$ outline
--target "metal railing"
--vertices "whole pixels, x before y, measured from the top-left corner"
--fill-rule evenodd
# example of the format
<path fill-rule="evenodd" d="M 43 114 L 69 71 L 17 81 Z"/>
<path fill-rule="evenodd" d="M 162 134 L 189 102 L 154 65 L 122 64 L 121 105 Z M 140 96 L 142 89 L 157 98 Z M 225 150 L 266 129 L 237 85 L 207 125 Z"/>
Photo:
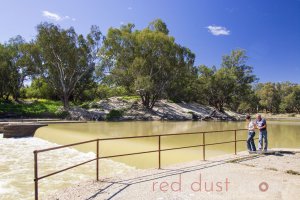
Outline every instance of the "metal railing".
<path fill-rule="evenodd" d="M 71 169 L 91 162 L 96 161 L 96 180 L 99 181 L 99 159 L 110 158 L 125 156 L 136 155 L 140 154 L 153 153 L 158 152 L 158 169 L 161 169 L 161 152 L 166 151 L 182 149 L 198 147 L 202 147 L 203 160 L 206 160 L 206 151 L 205 147 L 207 146 L 234 143 L 234 153 L 237 154 L 237 142 L 247 141 L 245 140 L 237 140 L 237 131 L 245 131 L 248 129 L 235 129 L 233 130 L 207 131 L 205 132 L 191 132 L 187 133 L 167 134 L 163 135 L 161 134 L 155 135 L 139 136 L 121 137 L 109 138 L 97 139 L 66 145 L 49 148 L 37 150 L 34 151 L 34 174 L 35 200 L 38 200 L 39 179 L 40 180 L 45 178 Z M 44 152 L 65 148 L 80 145 L 94 142 L 96 143 L 96 157 L 81 163 L 77 164 L 49 174 L 38 177 L 38 154 Z M 157 150 L 145 151 L 132 153 L 120 154 L 108 156 L 99 156 L 99 145 L 100 141 L 117 140 L 131 139 L 138 138 L 154 138 L 158 138 L 158 146 Z M 161 138 L 164 137 L 184 135 L 193 135 L 195 134 L 202 134 L 202 144 L 169 148 L 161 149 Z M 222 132 L 234 132 L 234 140 L 230 141 L 221 142 L 215 143 L 205 143 L 205 135 L 211 133 L 220 133 Z"/>

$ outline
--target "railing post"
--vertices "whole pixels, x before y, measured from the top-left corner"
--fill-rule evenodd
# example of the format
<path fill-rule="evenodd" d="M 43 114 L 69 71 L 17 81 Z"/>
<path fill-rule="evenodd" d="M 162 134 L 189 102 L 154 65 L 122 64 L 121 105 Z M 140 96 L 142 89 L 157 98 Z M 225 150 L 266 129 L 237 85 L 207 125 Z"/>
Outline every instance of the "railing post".
<path fill-rule="evenodd" d="M 35 191 L 35 200 L 38 200 L 38 162 L 37 155 L 37 151 L 32 152 L 34 153 L 34 175 Z"/>
<path fill-rule="evenodd" d="M 203 134 L 203 160 L 205 161 L 206 160 L 205 155 L 205 132 L 201 134 Z"/>
<path fill-rule="evenodd" d="M 159 166 L 158 169 L 161 169 L 161 137 L 159 134 L 158 139 L 158 162 Z"/>
<path fill-rule="evenodd" d="M 96 146 L 96 158 L 97 156 L 96 163 L 96 180 L 99 181 L 99 139 L 97 139 Z"/>
<path fill-rule="evenodd" d="M 235 156 L 237 153 L 237 135 L 236 130 L 234 130 L 234 134 L 235 140 L 234 139 L 235 143 Z"/>

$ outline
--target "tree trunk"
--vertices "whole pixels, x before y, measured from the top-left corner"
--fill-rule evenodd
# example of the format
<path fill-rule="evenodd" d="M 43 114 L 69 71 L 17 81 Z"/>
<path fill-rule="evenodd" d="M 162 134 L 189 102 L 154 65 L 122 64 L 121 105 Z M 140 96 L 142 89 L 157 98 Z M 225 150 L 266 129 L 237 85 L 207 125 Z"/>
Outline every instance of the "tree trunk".
<path fill-rule="evenodd" d="M 69 96 L 66 94 L 64 94 L 62 98 L 63 105 L 66 110 L 70 109 L 69 108 Z"/>
<path fill-rule="evenodd" d="M 9 100 L 9 96 L 11 95 L 7 94 L 5 98 L 6 102 L 7 101 Z"/>

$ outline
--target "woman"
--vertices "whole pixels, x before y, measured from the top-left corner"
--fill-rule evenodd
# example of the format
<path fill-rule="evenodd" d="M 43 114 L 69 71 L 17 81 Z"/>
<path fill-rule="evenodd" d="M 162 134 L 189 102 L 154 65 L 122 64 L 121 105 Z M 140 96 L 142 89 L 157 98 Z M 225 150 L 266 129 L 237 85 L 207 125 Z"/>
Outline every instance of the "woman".
<path fill-rule="evenodd" d="M 248 123 L 248 132 L 247 147 L 249 152 L 251 152 L 256 151 L 255 142 L 254 144 L 255 128 L 255 123 L 251 120 L 251 116 L 249 115 L 246 116 L 246 120 Z"/>

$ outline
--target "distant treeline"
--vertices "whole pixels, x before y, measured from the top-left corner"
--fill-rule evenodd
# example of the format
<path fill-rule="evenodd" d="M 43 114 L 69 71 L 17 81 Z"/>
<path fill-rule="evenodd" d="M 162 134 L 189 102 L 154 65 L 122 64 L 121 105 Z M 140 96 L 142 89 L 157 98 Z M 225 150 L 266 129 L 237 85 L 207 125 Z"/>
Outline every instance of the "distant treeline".
<path fill-rule="evenodd" d="M 137 30 L 133 24 L 124 25 L 119 28 L 110 28 L 104 37 L 97 26 L 92 26 L 89 34 L 85 36 L 76 33 L 74 28 L 64 29 L 57 25 L 49 23 L 42 23 L 37 26 L 37 34 L 34 40 L 27 42 L 20 36 L 13 37 L 6 43 L 0 45 L 0 97 L 1 101 L 22 98 L 44 98 L 62 101 L 65 108 L 69 108 L 69 102 L 79 103 L 116 96 L 129 95 L 139 95 L 144 106 L 148 109 L 152 109 L 157 100 L 164 98 L 177 102 L 195 102 L 212 106 L 221 111 L 226 108 L 241 112 L 256 112 L 264 109 L 271 112 L 300 112 L 300 86 L 289 82 L 281 83 L 259 83 L 252 67 L 248 65 L 246 51 L 240 49 L 234 50 L 229 54 L 223 56 L 221 66 L 216 66 L 209 67 L 204 65 L 194 66 L 195 54 L 188 48 L 176 43 L 175 38 L 169 35 L 169 31 L 166 24 L 159 19 L 152 22 L 145 29 Z M 31 86 L 24 86 L 26 79 L 31 81 Z"/>

